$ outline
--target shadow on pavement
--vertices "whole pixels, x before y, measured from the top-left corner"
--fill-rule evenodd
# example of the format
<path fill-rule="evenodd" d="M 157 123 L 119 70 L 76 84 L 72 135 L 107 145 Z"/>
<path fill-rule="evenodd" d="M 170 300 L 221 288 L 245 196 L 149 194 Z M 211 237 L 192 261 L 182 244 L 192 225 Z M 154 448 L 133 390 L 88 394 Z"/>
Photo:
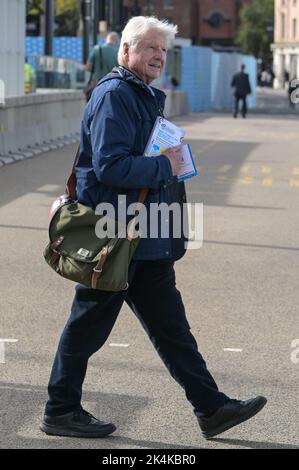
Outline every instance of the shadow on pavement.
<path fill-rule="evenodd" d="M 202 445 L 197 447 L 193 446 L 186 446 L 178 444 L 172 444 L 160 442 L 140 440 L 119 436 L 114 436 L 114 441 L 118 442 L 120 445 L 124 445 L 135 446 L 142 448 L 155 449 L 176 449 L 178 450 L 183 449 L 188 450 L 203 449 Z M 127 447 L 118 447 L 124 449 Z M 200 436 L 199 434 L 199 438 L 200 440 Z"/>
<path fill-rule="evenodd" d="M 278 210 L 284 208 L 245 205 L 240 207 L 229 204 L 229 196 L 231 192 L 232 186 L 236 184 L 236 179 L 240 177 L 240 168 L 259 144 L 246 142 L 232 141 L 187 139 L 191 146 L 196 164 L 200 169 L 200 176 L 187 181 L 188 202 L 202 202 L 206 205 L 232 207 L 243 209 Z M 57 151 L 52 151 L 41 156 L 1 168 L 0 175 L 0 185 L 1 189 L 0 200 L 0 207 L 5 205 L 27 194 L 40 195 L 40 205 L 47 212 L 53 200 L 60 195 L 64 193 L 66 180 L 70 172 L 74 156 L 76 145 L 71 145 Z M 221 172 L 221 168 L 227 165 L 231 167 L 227 179 L 220 179 L 227 174 Z M 183 122 L 186 126 L 188 121 L 195 120 L 194 116 L 186 116 Z M 204 118 L 196 115 L 196 122 L 213 117 L 209 115 Z M 24 218 L 27 212 L 31 207 L 24 207 Z M 11 228 L 17 228 L 18 224 L 11 223 Z M 50 198 L 48 207 L 44 196 Z M 265 162 L 269 164 L 269 160 L 265 158 Z"/>
<path fill-rule="evenodd" d="M 277 250 L 298 251 L 299 251 L 299 246 L 298 248 L 294 247 L 288 247 L 271 245 L 251 244 L 242 243 L 234 242 L 214 241 L 209 240 L 205 240 L 205 244 L 213 244 L 218 245 L 235 246 L 239 247 L 256 248 L 266 249 Z"/>
<path fill-rule="evenodd" d="M 235 183 L 240 173 L 240 169 L 244 164 L 248 157 L 258 145 L 256 143 L 225 141 L 206 141 L 193 139 L 189 141 L 191 146 L 197 168 L 200 168 L 200 176 L 187 181 L 188 199 L 189 202 L 202 202 L 206 205 L 226 206 L 228 202 L 228 198 L 231 192 L 231 188 Z M 225 166 L 229 166 L 229 172 L 226 174 L 225 172 L 221 173 L 221 169 Z M 229 176 L 227 179 L 221 179 Z"/>
<path fill-rule="evenodd" d="M 258 144 L 245 142 L 221 141 L 208 141 L 196 139 L 189 139 L 196 163 L 201 169 L 201 175 L 187 182 L 188 202 L 203 202 L 207 205 L 225 206 L 228 202 L 228 197 L 237 177 L 241 166 Z M 45 213 L 47 210 L 44 197 L 50 197 L 49 206 L 55 198 L 64 193 L 66 181 L 72 166 L 76 145 L 70 145 L 58 151 L 53 151 L 35 158 L 2 168 L 0 172 L 0 185 L 1 189 L 0 200 L 0 207 L 5 205 L 27 194 L 41 195 L 40 205 L 45 207 Z M 219 175 L 218 170 L 222 165 L 232 165 L 228 181 L 223 182 L 216 179 Z M 24 206 L 24 218 L 26 211 L 31 209 Z M 204 148 L 207 144 L 211 147 L 205 151 Z M 12 226 L 18 226 L 14 222 Z M 188 120 L 188 116 L 184 121 Z"/>
<path fill-rule="evenodd" d="M 19 448 L 57 448 L 116 449 L 125 449 L 129 446 L 133 446 L 150 449 L 194 449 L 194 447 L 156 441 L 129 438 L 121 434 L 126 429 L 130 430 L 134 429 L 134 421 L 138 422 L 139 411 L 147 406 L 150 400 L 146 398 L 126 395 L 105 394 L 97 392 L 84 392 L 84 399 L 87 408 L 92 402 L 94 408 L 95 402 L 97 410 L 89 410 L 101 419 L 110 420 L 116 424 L 118 428 L 115 434 L 103 439 L 80 439 L 52 436 L 48 436 L 39 430 L 39 426 L 43 413 L 42 407 L 47 396 L 45 387 L 6 383 L 1 382 L 0 386 L 1 394 L 1 427 L 0 448 L 4 449 Z"/>
<path fill-rule="evenodd" d="M 295 446 L 290 444 L 286 444 L 269 442 L 251 441 L 232 439 L 213 438 L 209 441 L 221 444 L 225 444 L 234 446 L 250 448 L 255 449 L 299 449 L 299 446 Z"/>

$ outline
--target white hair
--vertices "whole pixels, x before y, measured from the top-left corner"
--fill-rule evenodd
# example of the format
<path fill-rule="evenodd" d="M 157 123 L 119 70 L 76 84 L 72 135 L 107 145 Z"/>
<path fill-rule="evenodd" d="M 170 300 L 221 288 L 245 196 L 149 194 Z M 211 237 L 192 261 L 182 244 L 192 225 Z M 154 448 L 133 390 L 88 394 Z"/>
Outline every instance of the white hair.
<path fill-rule="evenodd" d="M 161 35 L 166 39 L 167 43 L 167 48 L 169 48 L 176 35 L 178 32 L 178 27 L 175 25 L 170 23 L 166 20 L 160 20 L 153 16 L 149 17 L 142 16 L 138 16 L 130 19 L 122 32 L 121 42 L 118 54 L 118 60 L 119 64 L 123 65 L 123 46 L 126 42 L 130 47 L 135 46 L 140 42 L 149 31 L 154 31 Z"/>

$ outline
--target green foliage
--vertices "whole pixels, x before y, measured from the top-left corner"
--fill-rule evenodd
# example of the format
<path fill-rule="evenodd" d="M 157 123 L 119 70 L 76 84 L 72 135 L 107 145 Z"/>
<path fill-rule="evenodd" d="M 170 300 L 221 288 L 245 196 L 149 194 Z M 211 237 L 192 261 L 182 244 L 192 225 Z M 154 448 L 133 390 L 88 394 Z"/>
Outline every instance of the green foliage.
<path fill-rule="evenodd" d="M 80 14 L 80 0 L 54 0 L 55 10 L 55 21 L 56 25 L 55 36 L 75 36 L 77 32 L 79 26 Z M 45 10 L 44 5 L 45 0 L 28 0 L 28 15 L 38 16 L 44 14 Z"/>
<path fill-rule="evenodd" d="M 44 13 L 44 4 L 43 0 L 28 0 L 27 5 L 28 3 L 28 14 L 31 15 L 36 16 L 40 15 Z"/>
<path fill-rule="evenodd" d="M 254 0 L 252 5 L 244 5 L 241 11 L 241 15 L 242 25 L 240 30 L 236 39 L 236 44 L 240 46 L 244 54 L 251 54 L 258 58 L 261 58 L 266 60 L 270 58 L 271 54 L 270 46 L 273 41 L 274 6 L 274 0 Z"/>
<path fill-rule="evenodd" d="M 55 18 L 56 26 L 56 30 L 55 32 L 56 36 L 76 36 L 79 25 L 80 13 L 79 9 L 69 9 L 71 10 L 66 10 L 62 13 L 56 15 L 56 20 Z"/>
<path fill-rule="evenodd" d="M 78 11 L 79 14 L 80 4 L 80 0 L 57 0 L 55 1 L 56 5 L 56 13 L 57 15 L 61 15 L 69 13 L 74 13 Z"/>

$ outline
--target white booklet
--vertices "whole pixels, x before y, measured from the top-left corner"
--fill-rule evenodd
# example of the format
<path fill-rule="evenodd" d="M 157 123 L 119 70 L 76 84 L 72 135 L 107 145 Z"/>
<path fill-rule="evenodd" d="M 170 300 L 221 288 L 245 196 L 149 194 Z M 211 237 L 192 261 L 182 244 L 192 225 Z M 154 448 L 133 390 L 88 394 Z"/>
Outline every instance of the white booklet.
<path fill-rule="evenodd" d="M 172 147 L 182 144 L 185 136 L 185 131 L 164 118 L 159 116 L 156 120 L 154 127 L 145 150 L 144 155 L 148 157 L 152 157 L 160 155 L 166 150 Z M 182 150 L 182 158 L 181 167 L 177 179 L 180 182 L 198 175 L 195 165 L 190 146 L 185 143 Z"/>

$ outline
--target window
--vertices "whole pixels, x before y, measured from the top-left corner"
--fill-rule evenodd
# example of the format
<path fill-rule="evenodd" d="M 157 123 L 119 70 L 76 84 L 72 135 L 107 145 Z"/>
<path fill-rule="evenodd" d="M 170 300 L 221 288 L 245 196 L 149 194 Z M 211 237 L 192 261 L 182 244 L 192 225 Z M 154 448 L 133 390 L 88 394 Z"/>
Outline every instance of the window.
<path fill-rule="evenodd" d="M 284 39 L 285 37 L 285 14 L 283 13 L 281 13 L 281 38 Z"/>
<path fill-rule="evenodd" d="M 144 7 L 149 10 L 153 10 L 154 8 L 154 0 L 144 0 Z"/>
<path fill-rule="evenodd" d="M 222 27 L 225 21 L 225 19 L 222 13 L 220 12 L 214 12 L 209 16 L 208 23 L 212 28 L 213 28 L 217 29 Z"/>
<path fill-rule="evenodd" d="M 293 22 L 292 29 L 293 39 L 296 39 L 297 35 L 297 19 L 295 18 L 294 17 Z"/>
<path fill-rule="evenodd" d="M 174 5 L 173 4 L 173 0 L 164 0 L 164 9 L 173 9 Z"/>

